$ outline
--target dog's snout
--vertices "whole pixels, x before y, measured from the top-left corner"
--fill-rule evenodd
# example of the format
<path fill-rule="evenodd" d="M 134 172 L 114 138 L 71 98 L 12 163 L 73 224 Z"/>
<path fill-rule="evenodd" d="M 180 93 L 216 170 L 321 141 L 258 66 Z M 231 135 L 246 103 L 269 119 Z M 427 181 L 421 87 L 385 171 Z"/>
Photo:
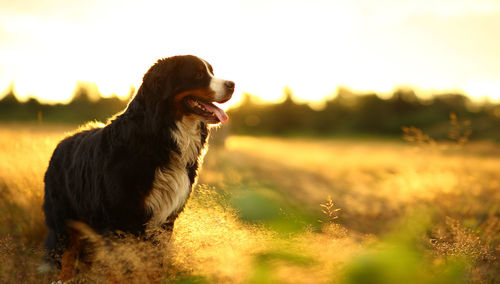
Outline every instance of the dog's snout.
<path fill-rule="evenodd" d="M 234 89 L 235 85 L 235 83 L 231 81 L 225 81 L 225 82 L 224 84 L 227 89 Z"/>

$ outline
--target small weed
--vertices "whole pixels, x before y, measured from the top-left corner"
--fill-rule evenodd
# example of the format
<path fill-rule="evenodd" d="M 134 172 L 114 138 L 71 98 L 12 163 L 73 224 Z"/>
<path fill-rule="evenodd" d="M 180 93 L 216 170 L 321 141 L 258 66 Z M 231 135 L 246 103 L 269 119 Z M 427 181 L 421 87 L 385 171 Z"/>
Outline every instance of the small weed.
<path fill-rule="evenodd" d="M 341 209 L 339 208 L 335 208 L 334 202 L 333 201 L 330 195 L 329 195 L 326 202 L 319 205 L 323 208 L 322 209 L 321 211 L 324 215 L 326 220 L 319 220 L 319 222 L 325 223 L 334 223 L 335 220 L 339 218 L 338 213 Z"/>

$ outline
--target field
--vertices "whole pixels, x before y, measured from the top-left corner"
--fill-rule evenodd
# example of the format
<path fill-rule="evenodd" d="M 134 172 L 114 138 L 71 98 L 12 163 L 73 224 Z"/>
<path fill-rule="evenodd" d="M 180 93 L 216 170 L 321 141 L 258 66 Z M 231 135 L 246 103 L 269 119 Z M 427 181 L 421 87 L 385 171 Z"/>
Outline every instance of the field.
<path fill-rule="evenodd" d="M 185 210 L 177 221 L 172 242 L 155 246 L 129 238 L 103 241 L 90 233 L 88 237 L 96 243 L 96 265 L 90 268 L 83 266 L 75 281 L 79 283 L 107 282 L 244 283 L 500 283 L 500 145 L 487 142 L 471 142 L 463 145 L 417 141 L 413 143 L 403 141 L 291 138 L 277 138 L 229 136 L 225 141 L 225 146 L 212 145 L 209 150 L 196 188 Z M 41 245 L 45 234 L 44 219 L 41 207 L 43 196 L 43 175 L 55 145 L 72 128 L 65 126 L 13 125 L 0 125 L 0 283 L 46 283 L 55 280 L 56 273 L 37 274 L 42 257 Z"/>

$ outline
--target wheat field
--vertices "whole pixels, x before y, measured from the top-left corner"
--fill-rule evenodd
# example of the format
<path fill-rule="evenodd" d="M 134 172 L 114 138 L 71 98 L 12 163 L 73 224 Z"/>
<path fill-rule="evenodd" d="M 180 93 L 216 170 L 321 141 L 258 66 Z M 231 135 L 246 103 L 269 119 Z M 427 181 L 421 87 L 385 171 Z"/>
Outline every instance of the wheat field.
<path fill-rule="evenodd" d="M 229 136 L 223 146 L 211 146 L 205 158 L 196 189 L 176 224 L 172 241 L 154 245 L 127 236 L 111 240 L 103 240 L 89 233 L 89 238 L 95 238 L 95 264 L 90 268 L 80 264 L 75 283 L 341 283 L 499 283 L 500 278 L 500 145 L 491 142 L 449 143 L 413 143 L 391 140 L 280 138 Z M 43 196 L 43 176 L 52 152 L 59 140 L 74 129 L 70 125 L 51 126 L 11 124 L 0 126 L 0 283 L 49 283 L 56 279 L 57 272 L 38 273 L 37 268 L 42 262 L 42 244 L 46 231 L 41 207 Z"/>

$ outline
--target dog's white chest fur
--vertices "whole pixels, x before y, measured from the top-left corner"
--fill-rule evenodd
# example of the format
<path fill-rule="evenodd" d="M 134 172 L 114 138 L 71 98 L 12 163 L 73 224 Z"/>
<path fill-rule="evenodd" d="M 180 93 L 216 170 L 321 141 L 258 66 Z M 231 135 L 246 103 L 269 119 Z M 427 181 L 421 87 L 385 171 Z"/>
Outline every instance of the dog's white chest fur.
<path fill-rule="evenodd" d="M 162 225 L 170 215 L 182 207 L 187 200 L 191 189 L 190 181 L 188 176 L 187 165 L 192 164 L 198 159 L 200 167 L 202 161 L 204 152 L 202 148 L 200 121 L 192 117 L 185 117 L 177 123 L 178 130 L 173 131 L 172 135 L 180 150 L 180 154 L 172 151 L 170 158 L 170 163 L 164 167 L 160 167 L 156 169 L 153 186 L 149 196 L 145 199 L 146 209 L 153 213 L 148 225 L 150 227 L 156 227 Z"/>

